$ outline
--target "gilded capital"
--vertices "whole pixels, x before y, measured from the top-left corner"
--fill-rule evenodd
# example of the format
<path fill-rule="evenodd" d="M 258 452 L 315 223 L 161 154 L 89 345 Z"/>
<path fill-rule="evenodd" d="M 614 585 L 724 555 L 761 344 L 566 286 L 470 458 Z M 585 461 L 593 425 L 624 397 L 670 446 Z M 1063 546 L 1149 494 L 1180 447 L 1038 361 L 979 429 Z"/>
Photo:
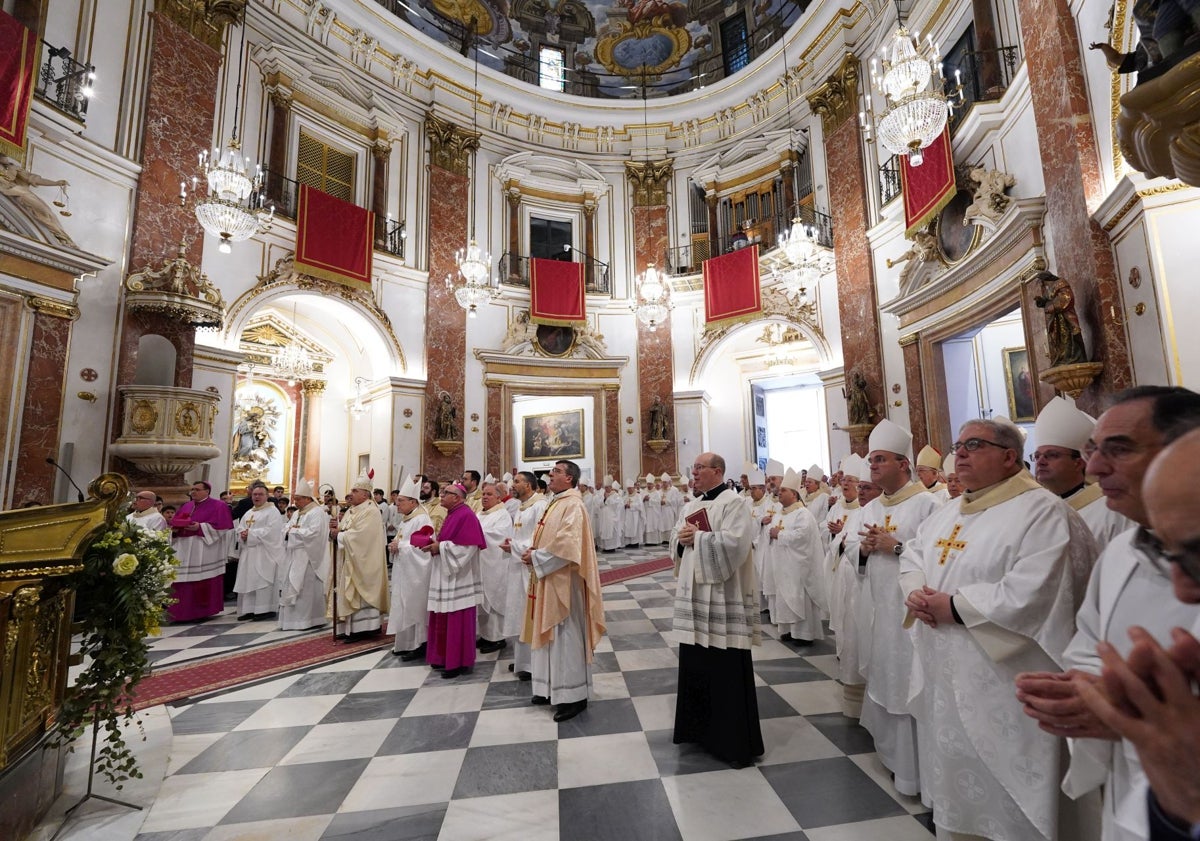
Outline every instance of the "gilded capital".
<path fill-rule="evenodd" d="M 847 53 L 837 71 L 826 79 L 825 83 L 807 95 L 807 100 L 813 112 L 821 116 L 824 132 L 828 134 L 840 126 L 846 119 L 854 117 L 858 111 L 858 89 L 861 66 L 857 58 L 852 53 Z"/>
<path fill-rule="evenodd" d="M 638 162 L 626 161 L 625 166 L 627 178 L 633 187 L 634 207 L 642 207 L 662 206 L 667 204 L 667 187 L 673 171 L 672 160 Z"/>
<path fill-rule="evenodd" d="M 155 5 L 155 11 L 165 16 L 189 32 L 192 36 L 216 50 L 221 51 L 224 31 L 228 25 L 241 23 L 244 15 L 246 0 L 160 0 Z"/>
<path fill-rule="evenodd" d="M 74 305 L 43 297 L 35 296 L 27 300 L 28 306 L 36 312 L 54 317 L 67 319 L 73 321 L 81 315 L 79 309 Z"/>
<path fill-rule="evenodd" d="M 479 146 L 480 134 L 463 129 L 432 114 L 427 114 L 425 125 L 426 133 L 429 139 L 432 165 L 459 175 L 467 176 L 470 156 Z"/>
<path fill-rule="evenodd" d="M 302 391 L 307 396 L 319 396 L 323 394 L 326 388 L 327 383 L 322 380 L 304 380 L 302 383 Z"/>
<path fill-rule="evenodd" d="M 273 107 L 285 110 L 290 110 L 293 101 L 291 91 L 280 87 L 274 87 L 268 91 L 268 96 Z"/>

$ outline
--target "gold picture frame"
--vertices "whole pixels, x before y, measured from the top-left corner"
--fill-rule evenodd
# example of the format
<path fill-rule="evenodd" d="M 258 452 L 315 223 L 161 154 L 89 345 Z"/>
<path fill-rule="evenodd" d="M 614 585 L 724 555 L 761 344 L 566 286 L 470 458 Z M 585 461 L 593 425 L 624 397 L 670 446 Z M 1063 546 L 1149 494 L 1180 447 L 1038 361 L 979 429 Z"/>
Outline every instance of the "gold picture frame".
<path fill-rule="evenodd" d="M 1009 418 L 1014 422 L 1021 423 L 1033 422 L 1036 418 L 1035 386 L 1030 368 L 1028 349 L 1024 347 L 1002 348 L 1002 360 L 1007 396 Z"/>
<path fill-rule="evenodd" d="M 521 421 L 522 443 L 522 461 L 529 462 L 584 458 L 585 453 L 584 434 L 584 409 L 571 410 L 523 416 Z"/>

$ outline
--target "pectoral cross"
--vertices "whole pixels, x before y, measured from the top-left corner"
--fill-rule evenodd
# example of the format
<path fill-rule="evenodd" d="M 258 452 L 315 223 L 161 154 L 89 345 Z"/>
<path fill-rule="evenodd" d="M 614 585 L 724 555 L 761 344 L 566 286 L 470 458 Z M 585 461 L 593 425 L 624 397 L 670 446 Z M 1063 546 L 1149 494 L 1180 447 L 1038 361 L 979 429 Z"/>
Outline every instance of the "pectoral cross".
<path fill-rule="evenodd" d="M 887 532 L 892 533 L 897 531 L 898 526 L 891 522 L 892 519 L 890 514 L 885 516 L 884 528 Z"/>
<path fill-rule="evenodd" d="M 961 550 L 966 548 L 967 543 L 956 539 L 962 527 L 961 524 L 956 524 L 953 529 L 949 537 L 938 540 L 934 545 L 942 550 L 939 560 L 939 565 L 945 565 L 949 555 L 952 550 Z"/>

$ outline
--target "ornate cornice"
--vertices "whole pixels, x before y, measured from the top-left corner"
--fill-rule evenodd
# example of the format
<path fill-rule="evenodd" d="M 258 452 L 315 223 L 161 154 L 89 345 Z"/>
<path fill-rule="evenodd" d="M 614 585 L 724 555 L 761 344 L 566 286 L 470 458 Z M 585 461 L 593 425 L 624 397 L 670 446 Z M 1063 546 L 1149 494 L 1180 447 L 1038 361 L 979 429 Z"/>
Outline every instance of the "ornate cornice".
<path fill-rule="evenodd" d="M 625 166 L 626 176 L 633 187 L 633 206 L 638 207 L 662 206 L 667 204 L 667 189 L 673 170 L 673 161 L 669 160 L 640 162 L 626 161 Z"/>
<path fill-rule="evenodd" d="M 217 51 L 221 50 L 225 27 L 230 24 L 236 24 L 242 21 L 247 0 L 159 0 L 155 7 L 155 11 L 163 15 L 187 31 L 194 37 Z"/>
<path fill-rule="evenodd" d="M 73 321 L 79 318 L 80 314 L 79 307 L 56 300 L 38 296 L 28 298 L 28 305 L 36 312 L 59 318 L 63 318 Z"/>
<path fill-rule="evenodd" d="M 840 126 L 846 119 L 854 117 L 858 111 L 858 89 L 861 67 L 860 62 L 852 53 L 846 53 L 837 71 L 826 79 L 825 83 L 809 94 L 807 100 L 812 111 L 821 116 L 823 129 L 827 135 Z"/>
<path fill-rule="evenodd" d="M 457 175 L 467 176 L 470 156 L 479 146 L 480 134 L 463 129 L 430 113 L 426 115 L 425 128 L 430 144 L 431 164 Z"/>

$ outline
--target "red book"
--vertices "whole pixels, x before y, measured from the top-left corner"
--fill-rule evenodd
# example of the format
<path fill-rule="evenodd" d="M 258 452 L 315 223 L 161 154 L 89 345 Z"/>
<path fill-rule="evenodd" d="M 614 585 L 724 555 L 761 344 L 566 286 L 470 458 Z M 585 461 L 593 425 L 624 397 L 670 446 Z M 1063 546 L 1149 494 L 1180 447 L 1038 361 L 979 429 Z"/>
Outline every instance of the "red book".
<path fill-rule="evenodd" d="M 711 532 L 712 530 L 707 513 L 706 509 L 701 508 L 684 518 L 686 522 L 692 525 L 699 531 Z"/>

